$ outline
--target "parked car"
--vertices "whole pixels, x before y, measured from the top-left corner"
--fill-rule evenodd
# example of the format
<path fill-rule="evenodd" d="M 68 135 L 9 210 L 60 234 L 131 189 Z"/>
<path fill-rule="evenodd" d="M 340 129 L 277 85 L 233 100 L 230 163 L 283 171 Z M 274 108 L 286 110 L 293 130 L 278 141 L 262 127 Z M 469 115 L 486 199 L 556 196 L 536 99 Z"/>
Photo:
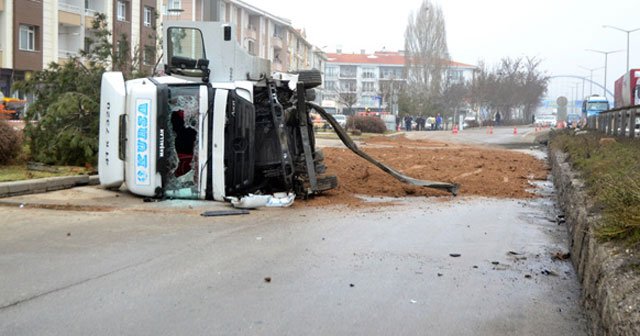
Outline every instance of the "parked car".
<path fill-rule="evenodd" d="M 335 114 L 333 115 L 332 115 L 341 127 L 346 129 L 347 121 L 347 116 L 342 114 Z"/>
<path fill-rule="evenodd" d="M 537 126 L 548 127 L 556 127 L 557 121 L 557 119 L 555 115 L 537 115 L 536 118 L 536 124 Z"/>

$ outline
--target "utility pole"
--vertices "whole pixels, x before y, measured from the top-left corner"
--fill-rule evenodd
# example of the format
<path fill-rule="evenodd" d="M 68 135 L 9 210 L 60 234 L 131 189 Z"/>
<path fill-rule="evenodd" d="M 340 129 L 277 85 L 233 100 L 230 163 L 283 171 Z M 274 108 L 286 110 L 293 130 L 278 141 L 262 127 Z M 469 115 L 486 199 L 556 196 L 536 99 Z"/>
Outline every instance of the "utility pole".
<path fill-rule="evenodd" d="M 626 52 L 627 50 L 626 61 L 626 70 L 628 73 L 630 69 L 629 64 L 629 50 L 630 42 L 629 44 L 630 37 L 630 33 L 640 30 L 640 28 L 633 29 L 631 30 L 627 30 L 612 26 L 608 25 L 603 25 L 603 28 L 610 28 L 618 30 L 626 33 L 627 35 L 627 45 Z"/>
<path fill-rule="evenodd" d="M 606 99 L 607 75 L 607 66 L 608 54 L 619 52 L 624 50 L 604 51 L 589 49 L 585 50 L 603 54 L 605 55 L 604 75 L 603 95 Z"/>
<path fill-rule="evenodd" d="M 599 70 L 605 68 L 603 67 L 593 68 L 589 68 L 582 66 L 578 66 L 581 68 L 586 70 L 590 72 L 589 80 L 590 82 L 590 86 L 589 95 L 591 96 L 593 93 L 592 89 L 593 83 L 593 73 L 595 70 Z M 584 97 L 584 94 L 583 95 Z"/>

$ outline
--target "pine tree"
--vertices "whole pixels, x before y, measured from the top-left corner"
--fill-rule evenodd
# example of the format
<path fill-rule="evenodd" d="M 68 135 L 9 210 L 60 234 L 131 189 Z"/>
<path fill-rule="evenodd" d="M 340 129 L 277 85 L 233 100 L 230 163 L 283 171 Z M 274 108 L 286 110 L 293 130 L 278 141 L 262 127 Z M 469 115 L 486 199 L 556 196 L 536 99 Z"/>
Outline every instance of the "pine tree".
<path fill-rule="evenodd" d="M 66 165 L 93 165 L 97 163 L 99 120 L 100 87 L 102 74 L 108 69 L 122 70 L 126 78 L 143 75 L 143 71 L 136 71 L 131 61 L 128 48 L 115 53 L 111 39 L 112 34 L 108 29 L 105 14 L 96 14 L 91 29 L 91 38 L 87 38 L 88 49 L 80 51 L 80 57 L 71 57 L 62 64 L 51 62 L 46 69 L 37 72 L 28 79 L 14 84 L 14 89 L 35 96 L 35 101 L 31 103 L 25 117 L 26 122 L 25 131 L 26 139 L 33 160 L 49 164 Z M 128 45 L 127 41 L 121 38 L 117 43 Z"/>

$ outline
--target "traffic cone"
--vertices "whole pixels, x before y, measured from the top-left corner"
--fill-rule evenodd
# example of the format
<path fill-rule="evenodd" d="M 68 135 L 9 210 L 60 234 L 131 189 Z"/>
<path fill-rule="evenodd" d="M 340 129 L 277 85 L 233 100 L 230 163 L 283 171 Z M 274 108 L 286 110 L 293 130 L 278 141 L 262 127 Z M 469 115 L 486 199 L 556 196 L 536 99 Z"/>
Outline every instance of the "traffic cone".
<path fill-rule="evenodd" d="M 493 126 L 490 126 L 489 134 L 492 135 L 493 133 Z"/>
<path fill-rule="evenodd" d="M 454 125 L 452 129 L 452 133 L 454 134 L 458 134 L 458 129 L 457 125 Z"/>
<path fill-rule="evenodd" d="M 517 135 L 517 127 L 514 127 L 513 134 L 516 135 Z"/>

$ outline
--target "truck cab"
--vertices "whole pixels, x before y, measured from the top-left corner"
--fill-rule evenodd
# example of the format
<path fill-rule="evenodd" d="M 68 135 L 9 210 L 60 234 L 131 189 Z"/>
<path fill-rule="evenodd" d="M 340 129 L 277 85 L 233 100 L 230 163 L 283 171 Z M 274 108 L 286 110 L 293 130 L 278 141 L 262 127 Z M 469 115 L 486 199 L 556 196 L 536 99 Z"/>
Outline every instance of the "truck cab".
<path fill-rule="evenodd" d="M 582 110 L 583 116 L 584 114 L 587 118 L 589 117 L 596 116 L 602 112 L 610 109 L 608 100 L 604 97 L 596 95 L 586 97 L 583 101 Z"/>

